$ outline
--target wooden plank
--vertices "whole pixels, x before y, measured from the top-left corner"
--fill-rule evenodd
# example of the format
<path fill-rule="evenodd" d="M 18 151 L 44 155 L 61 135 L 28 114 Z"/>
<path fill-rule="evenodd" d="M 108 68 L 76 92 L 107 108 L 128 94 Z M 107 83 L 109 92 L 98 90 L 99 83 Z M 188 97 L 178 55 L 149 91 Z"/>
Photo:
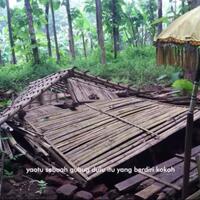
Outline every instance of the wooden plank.
<path fill-rule="evenodd" d="M 172 129 L 170 129 L 163 134 L 161 136 L 161 140 L 157 141 L 159 140 L 150 139 L 148 142 L 148 145 L 147 143 L 138 147 L 136 148 L 138 149 L 132 149 L 126 153 L 122 155 L 115 160 L 114 158 L 112 161 L 113 162 L 108 164 L 110 165 L 102 165 L 102 167 L 106 167 L 106 166 L 111 168 L 116 166 L 135 156 L 149 148 L 149 147 L 154 145 L 166 138 L 173 133 L 174 133 L 173 127 Z M 185 126 L 185 122 L 181 122 L 182 126 L 181 126 L 177 129 L 175 130 L 177 131 L 184 127 Z M 98 175 L 96 174 L 91 175 L 89 178 L 90 180 L 101 174 L 99 173 Z M 195 116 L 199 118 L 200 117 L 200 113 L 198 116 Z"/>
<path fill-rule="evenodd" d="M 123 192 L 128 191 L 130 190 L 143 181 L 147 180 L 149 178 L 141 174 L 137 174 L 137 175 L 131 177 L 123 181 L 116 184 L 115 187 L 116 189 L 117 187 L 118 191 Z M 171 159 L 166 161 L 158 165 L 159 168 L 161 168 L 165 166 L 167 168 L 171 166 L 173 166 L 183 161 L 181 160 L 183 159 L 177 158 L 173 158 Z M 157 175 L 159 173 L 153 172 L 149 173 L 149 174 L 153 175 Z"/>
<path fill-rule="evenodd" d="M 117 116 L 111 114 L 107 112 L 105 112 L 101 110 L 99 110 L 88 104 L 86 104 L 87 106 L 95 110 L 100 112 L 101 113 L 105 114 L 121 121 L 130 125 L 138 128 L 152 135 L 153 136 L 157 137 L 157 135 L 151 131 L 136 124 L 130 122 L 124 119 Z"/>
<path fill-rule="evenodd" d="M 197 191 L 185 199 L 188 200 L 199 200 L 200 198 L 200 190 Z"/>
<path fill-rule="evenodd" d="M 180 187 L 167 181 L 161 179 L 156 177 L 156 176 L 151 175 L 147 173 L 140 171 L 136 172 L 151 179 L 153 179 L 153 180 L 166 186 L 168 186 L 177 190 L 179 191 L 182 189 Z M 156 185 L 156 187 L 154 189 L 156 188 L 156 191 L 158 189 Z M 146 189 L 148 190 L 146 191 L 152 191 L 150 190 Z M 153 188 L 152 190 L 153 192 Z"/>
<path fill-rule="evenodd" d="M 175 196 L 177 191 L 172 188 L 166 187 L 160 191 L 157 195 L 158 196 L 156 200 L 164 200 L 168 199 L 173 198 L 174 194 Z M 190 185 L 195 184 L 196 184 L 196 183 L 198 176 L 197 170 L 196 168 L 190 172 L 190 179 L 189 181 Z M 179 179 L 174 182 L 175 184 L 180 186 L 181 187 L 182 187 L 183 181 L 182 179 Z"/>
<path fill-rule="evenodd" d="M 122 142 L 129 139 L 130 141 L 130 139 L 135 137 L 137 134 L 140 135 L 141 135 L 141 132 L 137 132 L 137 130 L 134 131 L 136 132 L 131 133 L 130 131 L 126 133 L 125 131 L 123 134 L 124 135 L 119 136 L 122 138 L 120 141 L 120 139 L 116 139 L 117 144 L 121 144 L 119 143 Z M 107 147 L 103 149 L 102 148 L 100 145 L 99 150 L 102 154 L 103 151 L 106 152 L 106 149 L 109 149 L 115 145 L 113 143 L 112 146 L 108 147 Z M 95 146 L 95 149 L 91 149 L 90 147 L 89 152 L 91 152 L 91 156 L 94 157 L 94 150 L 96 154 L 97 153 L 97 149 Z M 85 155 L 85 156 L 89 154 L 85 151 L 83 152 Z M 80 155 L 81 158 L 84 158 L 84 155 Z M 124 134 L 125 134 L 127 135 L 127 138 L 126 138 Z M 143 142 L 145 141 L 141 141 L 141 143 Z M 116 150 L 118 151 L 121 149 Z M 139 137 L 138 140 L 139 142 Z M 149 123 L 151 123 L 150 121 Z M 153 124 L 152 126 L 154 126 Z M 123 141 L 121 140 L 123 139 Z M 128 142 L 130 142 L 129 140 Z M 103 142 L 102 144 L 104 144 Z M 137 142 L 137 139 L 136 140 Z M 133 146 L 132 147 L 133 149 Z"/>
<path fill-rule="evenodd" d="M 76 166 L 72 163 L 74 162 L 71 162 L 69 158 L 65 157 L 53 144 L 47 139 L 49 138 L 44 137 L 44 138 L 47 142 L 47 143 L 51 144 L 51 148 L 58 153 L 59 156 L 63 158 L 66 162 L 65 166 L 70 170 L 71 168 L 76 169 Z M 70 174 L 73 176 L 77 179 L 82 183 L 85 183 L 83 182 L 87 181 L 87 176 L 81 172 L 75 172 L 74 174 Z"/>
<path fill-rule="evenodd" d="M 138 198 L 146 200 L 147 199 L 154 195 L 158 192 L 167 186 L 161 183 L 155 182 L 155 183 L 144 189 L 136 193 L 134 196 Z M 160 179 L 164 180 L 165 177 L 165 180 L 172 183 L 179 179 L 184 175 L 182 175 L 183 167 L 183 162 L 182 162 L 175 166 L 174 165 L 175 171 L 175 173 L 163 173 L 158 175 L 157 178 Z M 191 163 L 190 171 L 196 168 L 196 164 L 195 163 Z"/>

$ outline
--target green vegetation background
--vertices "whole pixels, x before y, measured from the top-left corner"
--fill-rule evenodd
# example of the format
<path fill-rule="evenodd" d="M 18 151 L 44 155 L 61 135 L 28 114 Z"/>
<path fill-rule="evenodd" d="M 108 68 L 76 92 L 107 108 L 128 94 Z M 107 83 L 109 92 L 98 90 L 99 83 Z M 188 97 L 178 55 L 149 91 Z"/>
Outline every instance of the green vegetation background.
<path fill-rule="evenodd" d="M 65 57 L 63 61 L 58 65 L 54 59 L 49 59 L 48 57 L 41 59 L 46 61 L 38 65 L 32 66 L 31 61 L 28 63 L 19 65 L 8 65 L 0 67 L 0 90 L 9 90 L 11 89 L 19 92 L 32 81 L 57 71 L 73 67 L 75 66 L 82 71 L 89 70 L 90 73 L 115 82 L 121 82 L 131 84 L 136 87 L 140 87 L 151 84 L 169 84 L 173 82 L 178 77 L 174 77 L 180 72 L 180 68 L 169 66 L 156 66 L 156 53 L 155 47 L 149 46 L 144 46 L 142 47 L 130 47 L 120 52 L 118 58 L 114 60 L 113 58 L 113 54 L 111 51 L 107 51 L 107 64 L 103 65 L 99 64 L 99 54 L 98 50 L 94 50 L 87 58 L 83 57 L 77 57 L 75 61 L 71 61 L 70 58 Z"/>

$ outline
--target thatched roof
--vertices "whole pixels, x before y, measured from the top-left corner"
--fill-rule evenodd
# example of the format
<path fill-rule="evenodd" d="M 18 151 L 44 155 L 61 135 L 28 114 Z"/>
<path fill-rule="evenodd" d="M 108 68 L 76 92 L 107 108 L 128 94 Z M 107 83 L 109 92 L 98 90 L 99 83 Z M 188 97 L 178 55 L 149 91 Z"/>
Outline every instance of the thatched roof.
<path fill-rule="evenodd" d="M 188 43 L 195 46 L 199 46 L 200 44 L 200 6 L 198 6 L 198 7 L 186 13 L 178 18 L 174 21 L 156 38 L 156 42 L 160 42 L 173 43 L 181 44 Z"/>

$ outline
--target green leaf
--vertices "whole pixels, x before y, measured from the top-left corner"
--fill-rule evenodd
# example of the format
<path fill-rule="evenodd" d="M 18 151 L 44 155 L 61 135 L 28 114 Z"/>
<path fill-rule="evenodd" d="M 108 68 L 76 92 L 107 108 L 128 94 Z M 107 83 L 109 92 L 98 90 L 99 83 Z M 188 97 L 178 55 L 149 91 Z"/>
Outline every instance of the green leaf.
<path fill-rule="evenodd" d="M 150 24 L 152 25 L 156 25 L 160 23 L 169 23 L 169 18 L 167 17 L 163 17 L 159 18 L 155 20 Z"/>
<path fill-rule="evenodd" d="M 61 5 L 61 1 L 59 0 L 52 0 L 53 2 L 53 6 L 54 10 L 58 10 Z"/>
<path fill-rule="evenodd" d="M 50 1 L 48 0 L 39 0 L 40 4 L 45 5 Z"/>
<path fill-rule="evenodd" d="M 172 85 L 172 87 L 179 90 L 188 92 L 192 92 L 193 87 L 193 83 L 191 81 L 184 79 L 178 79 L 180 80 L 176 80 Z"/>
<path fill-rule="evenodd" d="M 13 171 L 9 171 L 5 169 L 4 170 L 4 175 L 7 177 L 12 177 L 14 175 Z"/>
<path fill-rule="evenodd" d="M 0 7 L 5 8 L 6 6 L 5 0 L 0 0 Z"/>

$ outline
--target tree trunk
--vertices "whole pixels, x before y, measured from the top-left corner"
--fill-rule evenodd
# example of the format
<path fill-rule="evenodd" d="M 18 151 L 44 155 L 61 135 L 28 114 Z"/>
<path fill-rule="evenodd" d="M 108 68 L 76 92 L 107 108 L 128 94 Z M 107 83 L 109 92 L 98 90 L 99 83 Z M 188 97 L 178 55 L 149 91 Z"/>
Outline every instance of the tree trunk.
<path fill-rule="evenodd" d="M 94 46 L 92 36 L 90 34 L 90 43 L 91 53 L 93 50 Z M 103 64 L 103 63 L 102 62 L 102 64 Z"/>
<path fill-rule="evenodd" d="M 37 64 L 41 63 L 40 62 L 39 55 L 39 51 L 37 46 L 37 42 L 36 38 L 35 31 L 33 24 L 32 8 L 31 7 L 30 2 L 29 0 L 25 0 L 25 5 L 26 13 L 28 21 L 29 33 L 31 41 L 33 55 L 34 59 L 34 63 Z"/>
<path fill-rule="evenodd" d="M 174 0 L 174 7 L 175 17 L 176 19 L 177 11 L 177 2 L 178 1 Z"/>
<path fill-rule="evenodd" d="M 132 25 L 132 21 L 133 20 L 129 19 L 131 25 L 132 37 L 131 42 L 134 48 L 135 42 L 133 42 L 137 40 L 135 37 L 135 33 L 136 35 L 134 28 L 133 23 Z"/>
<path fill-rule="evenodd" d="M 17 63 L 16 58 L 14 47 L 15 46 L 13 36 L 13 34 L 11 22 L 11 15 L 10 11 L 9 0 L 6 0 L 7 16 L 8 27 L 9 35 L 10 44 L 11 48 L 12 56 L 12 63 L 15 64 Z"/>
<path fill-rule="evenodd" d="M 113 33 L 114 49 L 114 57 L 116 60 L 117 56 L 117 52 L 119 51 L 119 29 L 116 17 L 117 16 L 116 9 L 116 0 L 112 0 L 112 19 L 113 29 Z"/>
<path fill-rule="evenodd" d="M 83 32 L 82 30 L 81 34 L 83 46 L 84 54 L 84 55 L 87 59 L 87 55 L 86 46 L 85 37 Z"/>
<path fill-rule="evenodd" d="M 102 64 L 106 64 L 106 55 L 104 43 L 104 35 L 103 31 L 102 18 L 102 9 L 101 0 L 96 0 L 96 17 L 97 31 L 98 39 L 98 43 L 100 47 L 101 53 L 101 62 Z"/>
<path fill-rule="evenodd" d="M 0 65 L 3 65 L 2 52 L 0 48 Z"/>
<path fill-rule="evenodd" d="M 47 3 L 45 7 L 45 13 L 46 25 L 45 23 L 46 35 L 47 39 L 48 51 L 49 57 L 52 57 L 51 41 L 50 37 L 49 28 L 49 3 Z"/>
<path fill-rule="evenodd" d="M 28 58 L 27 54 L 25 54 L 25 58 L 27 63 L 28 63 Z M 25 45 L 23 45 L 24 53 L 26 50 L 26 49 Z M 23 42 L 23 41 L 22 40 L 22 42 Z"/>
<path fill-rule="evenodd" d="M 185 0 L 182 0 L 181 3 L 182 10 L 182 14 L 186 13 L 185 12 Z"/>
<path fill-rule="evenodd" d="M 70 9 L 70 5 L 69 0 L 66 0 L 66 8 L 68 20 L 68 24 L 69 30 L 68 29 L 69 35 L 69 42 L 70 52 L 73 59 L 75 59 L 75 52 L 74 39 L 73 34 L 72 21 Z"/>
<path fill-rule="evenodd" d="M 50 1 L 51 10 L 52 14 L 53 28 L 54 37 L 56 50 L 56 54 L 57 62 L 61 61 L 60 60 L 60 55 L 58 45 L 57 36 L 55 22 L 55 18 L 53 5 L 53 1 L 51 0 Z"/>
<path fill-rule="evenodd" d="M 142 28 L 141 33 L 141 44 L 143 47 L 144 43 L 144 25 L 142 23 L 142 27 L 140 28 Z"/>
<path fill-rule="evenodd" d="M 158 18 L 162 18 L 163 14 L 162 16 L 162 0 L 158 0 Z M 158 25 L 158 34 L 160 34 L 162 32 L 163 26 L 161 21 Z"/>

